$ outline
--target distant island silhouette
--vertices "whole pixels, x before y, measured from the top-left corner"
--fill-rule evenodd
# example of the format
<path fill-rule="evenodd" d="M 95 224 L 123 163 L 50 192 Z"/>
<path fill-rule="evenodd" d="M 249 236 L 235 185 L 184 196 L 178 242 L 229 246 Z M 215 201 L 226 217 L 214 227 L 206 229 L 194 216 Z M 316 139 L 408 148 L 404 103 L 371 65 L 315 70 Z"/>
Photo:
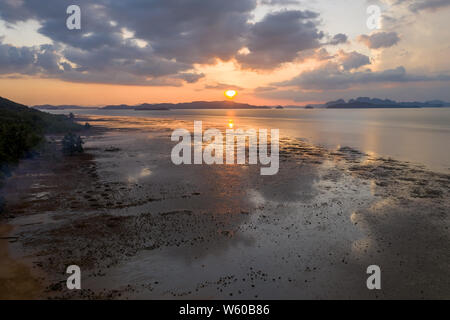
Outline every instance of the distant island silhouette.
<path fill-rule="evenodd" d="M 129 105 L 125 104 L 115 105 L 109 105 L 101 107 L 96 107 L 96 108 L 108 110 L 160 110 L 183 109 L 270 109 L 276 107 L 266 106 L 257 106 L 244 103 L 239 103 L 232 101 L 192 101 L 194 102 L 176 103 L 159 103 L 153 104 L 145 103 L 137 105 Z M 56 110 L 75 109 L 84 108 L 80 106 L 64 105 L 58 106 L 48 105 L 38 105 L 33 108 L 44 110 Z"/>
<path fill-rule="evenodd" d="M 371 108 L 375 109 L 396 108 L 433 108 L 450 107 L 450 103 L 438 100 L 422 102 L 398 102 L 393 100 L 363 97 L 359 97 L 348 101 L 341 99 L 328 102 L 324 104 L 310 104 L 303 106 L 294 106 L 290 105 L 284 106 L 279 105 L 275 106 L 259 106 L 243 103 L 239 103 L 232 101 L 198 101 L 179 103 L 144 103 L 136 105 L 121 104 L 117 105 L 109 105 L 96 107 L 92 107 L 72 105 L 37 105 L 32 107 L 41 110 L 59 110 L 76 109 L 91 108 L 109 110 L 127 110 L 146 111 L 151 110 L 155 111 L 164 110 L 189 109 L 276 109 L 297 108 L 314 109 L 318 108 L 337 109 L 367 109 Z"/>
<path fill-rule="evenodd" d="M 309 105 L 305 107 L 310 109 L 316 107 L 316 108 L 339 109 L 368 109 L 403 108 L 433 108 L 450 107 L 450 103 L 438 100 L 429 101 L 425 102 L 398 102 L 393 100 L 363 97 L 358 97 L 358 98 L 347 101 L 343 99 L 328 102 L 323 105 Z"/>

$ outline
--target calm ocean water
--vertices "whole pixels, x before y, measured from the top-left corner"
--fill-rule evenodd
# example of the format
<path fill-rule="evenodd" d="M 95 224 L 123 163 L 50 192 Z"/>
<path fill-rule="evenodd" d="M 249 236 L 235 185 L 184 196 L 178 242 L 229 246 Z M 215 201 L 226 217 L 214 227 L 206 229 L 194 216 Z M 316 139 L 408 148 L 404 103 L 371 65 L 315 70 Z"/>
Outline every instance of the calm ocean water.
<path fill-rule="evenodd" d="M 436 109 L 429 109 L 377 109 L 337 110 L 323 109 L 305 110 L 301 109 L 265 110 L 181 110 L 159 111 L 109 110 L 96 109 L 52 111 L 52 113 L 66 113 L 72 112 L 78 115 L 120 116 L 129 116 L 155 118 L 167 118 L 181 120 L 202 120 L 222 125 L 230 120 L 234 122 L 237 128 L 240 125 L 258 128 L 280 128 L 280 135 L 306 139 L 310 142 L 332 148 L 348 146 L 367 153 L 425 165 L 429 169 L 446 173 L 450 173 L 450 108 L 444 108 Z"/>

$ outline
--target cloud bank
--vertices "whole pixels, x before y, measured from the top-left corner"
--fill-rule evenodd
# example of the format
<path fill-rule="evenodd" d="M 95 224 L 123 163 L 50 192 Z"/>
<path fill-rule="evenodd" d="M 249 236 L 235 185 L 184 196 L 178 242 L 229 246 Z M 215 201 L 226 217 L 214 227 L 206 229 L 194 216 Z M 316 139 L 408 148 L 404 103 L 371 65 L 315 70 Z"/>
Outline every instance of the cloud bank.
<path fill-rule="evenodd" d="M 194 0 L 155 0 L 151 1 L 131 0 L 99 0 L 94 3 L 88 0 L 79 0 L 78 4 L 82 9 L 82 31 L 69 30 L 65 27 L 67 17 L 65 11 L 70 2 L 63 0 L 48 0 L 45 5 L 35 0 L 7 1 L 0 2 L 0 18 L 10 24 L 32 20 L 38 21 L 41 26 L 38 32 L 52 40 L 53 44 L 46 47 L 26 47 L 18 48 L 2 45 L 0 53 L 0 74 L 16 73 L 30 75 L 40 74 L 45 77 L 56 77 L 67 81 L 140 85 L 180 85 L 184 82 L 193 83 L 205 76 L 195 71 L 196 65 L 213 64 L 218 60 L 235 61 L 244 69 L 271 70 L 285 63 L 294 61 L 302 52 L 320 47 L 324 32 L 319 29 L 319 14 L 313 11 L 283 10 L 267 14 L 262 20 L 255 23 L 250 22 L 257 4 L 257 0 L 210 0 L 206 1 Z M 339 44 L 347 41 L 347 35 L 338 34 L 331 39 L 330 44 Z"/>
<path fill-rule="evenodd" d="M 394 46 L 401 40 L 396 32 L 379 32 L 368 36 L 369 35 L 361 35 L 358 39 L 359 41 L 363 43 L 368 47 L 372 49 L 388 48 Z"/>

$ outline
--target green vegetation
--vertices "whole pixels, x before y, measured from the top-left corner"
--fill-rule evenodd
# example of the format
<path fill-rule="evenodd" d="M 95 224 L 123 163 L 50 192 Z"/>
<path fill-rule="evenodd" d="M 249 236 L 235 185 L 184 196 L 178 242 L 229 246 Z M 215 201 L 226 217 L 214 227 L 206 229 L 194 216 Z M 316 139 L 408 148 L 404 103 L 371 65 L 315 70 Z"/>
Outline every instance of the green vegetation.
<path fill-rule="evenodd" d="M 83 126 L 76 123 L 70 118 L 64 115 L 54 115 L 36 110 L 0 97 L 0 186 L 3 177 L 9 173 L 11 165 L 16 164 L 20 158 L 28 156 L 32 154 L 34 148 L 38 146 L 41 142 L 45 141 L 44 134 L 64 134 L 81 130 Z"/>

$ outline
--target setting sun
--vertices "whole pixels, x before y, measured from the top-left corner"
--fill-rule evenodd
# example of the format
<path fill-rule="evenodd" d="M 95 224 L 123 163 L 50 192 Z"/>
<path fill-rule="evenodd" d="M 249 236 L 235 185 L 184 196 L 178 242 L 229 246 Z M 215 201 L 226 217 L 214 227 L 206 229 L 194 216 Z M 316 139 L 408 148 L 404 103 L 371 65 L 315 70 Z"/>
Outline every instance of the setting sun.
<path fill-rule="evenodd" d="M 225 96 L 230 99 L 232 99 L 237 95 L 237 91 L 233 90 L 229 90 L 225 92 Z"/>

